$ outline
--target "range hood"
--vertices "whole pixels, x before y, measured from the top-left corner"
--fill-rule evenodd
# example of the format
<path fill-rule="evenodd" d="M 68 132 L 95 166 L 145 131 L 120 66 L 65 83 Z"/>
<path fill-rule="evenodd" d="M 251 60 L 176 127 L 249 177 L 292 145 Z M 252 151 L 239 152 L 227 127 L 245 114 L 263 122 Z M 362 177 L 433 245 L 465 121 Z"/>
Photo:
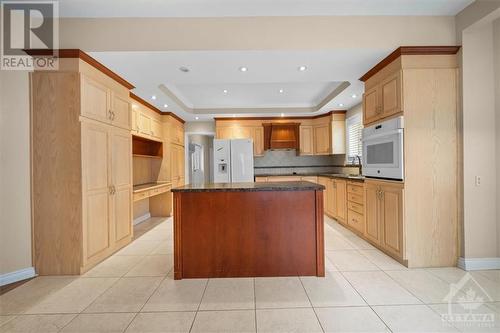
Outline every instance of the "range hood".
<path fill-rule="evenodd" d="M 263 123 L 264 131 L 264 150 L 290 149 L 294 149 L 298 151 L 300 147 L 299 129 L 300 123 Z"/>

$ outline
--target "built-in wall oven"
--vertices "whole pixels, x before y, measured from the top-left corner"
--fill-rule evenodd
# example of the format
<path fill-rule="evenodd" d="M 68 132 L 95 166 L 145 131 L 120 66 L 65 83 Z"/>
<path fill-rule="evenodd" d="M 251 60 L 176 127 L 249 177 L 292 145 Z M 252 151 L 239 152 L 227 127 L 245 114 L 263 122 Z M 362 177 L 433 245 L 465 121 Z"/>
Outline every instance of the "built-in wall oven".
<path fill-rule="evenodd" d="M 362 140 L 363 145 L 362 164 L 363 175 L 368 177 L 400 180 L 404 180 L 404 166 L 403 141 L 404 127 L 403 116 L 387 120 L 380 123 L 363 129 Z"/>

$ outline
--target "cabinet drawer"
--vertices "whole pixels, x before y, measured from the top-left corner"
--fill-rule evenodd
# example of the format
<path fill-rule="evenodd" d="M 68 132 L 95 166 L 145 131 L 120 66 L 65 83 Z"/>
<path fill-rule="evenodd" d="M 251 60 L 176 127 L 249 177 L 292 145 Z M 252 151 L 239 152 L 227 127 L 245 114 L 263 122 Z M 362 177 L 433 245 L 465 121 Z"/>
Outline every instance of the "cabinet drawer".
<path fill-rule="evenodd" d="M 348 222 L 347 220 L 348 225 L 360 232 L 364 234 L 364 227 L 365 229 L 364 222 L 364 216 L 354 211 L 349 209 L 348 212 Z"/>
<path fill-rule="evenodd" d="M 165 186 L 155 189 L 157 191 L 154 193 L 159 194 L 164 193 L 169 191 L 170 190 L 170 186 Z"/>
<path fill-rule="evenodd" d="M 348 202 L 348 209 L 358 213 L 359 214 L 364 214 L 364 206 L 361 204 L 349 201 Z"/>
<path fill-rule="evenodd" d="M 364 189 L 362 185 L 357 185 L 350 183 L 348 183 L 347 188 L 347 192 L 350 193 L 361 195 L 363 194 L 363 191 Z"/>
<path fill-rule="evenodd" d="M 255 177 L 255 182 L 267 182 L 268 180 L 268 178 L 266 177 Z"/>
<path fill-rule="evenodd" d="M 315 183 L 318 183 L 318 178 L 314 176 L 303 176 L 305 177 L 301 177 L 302 182 L 303 181 L 307 181 Z"/>
<path fill-rule="evenodd" d="M 354 194 L 352 193 L 348 193 L 348 201 L 351 201 L 362 205 L 364 204 L 363 195 Z"/>
<path fill-rule="evenodd" d="M 149 191 L 145 191 L 138 193 L 134 193 L 133 196 L 133 200 L 136 201 L 144 199 L 148 197 L 149 197 Z"/>

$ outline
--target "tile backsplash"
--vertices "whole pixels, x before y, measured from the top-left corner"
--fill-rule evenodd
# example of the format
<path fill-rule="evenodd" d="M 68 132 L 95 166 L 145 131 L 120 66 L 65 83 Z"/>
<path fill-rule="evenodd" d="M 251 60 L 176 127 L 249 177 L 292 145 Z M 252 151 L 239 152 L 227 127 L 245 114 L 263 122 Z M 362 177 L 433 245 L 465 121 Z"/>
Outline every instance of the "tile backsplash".
<path fill-rule="evenodd" d="M 357 167 L 345 167 L 345 155 L 330 155 L 308 156 L 302 156 L 296 155 L 296 150 L 269 150 L 261 157 L 255 157 L 254 159 L 255 175 L 270 175 L 291 174 L 295 172 L 299 174 L 318 173 L 345 173 L 356 174 L 358 170 Z"/>

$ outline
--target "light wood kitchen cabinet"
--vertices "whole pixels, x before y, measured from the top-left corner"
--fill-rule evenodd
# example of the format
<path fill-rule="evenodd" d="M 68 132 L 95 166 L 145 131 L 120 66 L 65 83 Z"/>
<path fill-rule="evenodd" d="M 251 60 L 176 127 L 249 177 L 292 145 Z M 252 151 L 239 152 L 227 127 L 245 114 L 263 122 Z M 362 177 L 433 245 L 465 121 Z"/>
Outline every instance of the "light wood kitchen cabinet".
<path fill-rule="evenodd" d="M 402 115 L 404 119 L 404 188 L 391 187 L 381 188 L 391 182 L 381 182 L 379 189 L 373 186 L 373 180 L 367 181 L 366 196 L 366 237 L 384 251 L 409 267 L 427 267 L 456 266 L 459 255 L 459 217 L 461 212 L 459 203 L 460 167 L 459 151 L 460 137 L 458 118 L 459 59 L 456 55 L 460 46 L 421 46 L 419 47 L 399 47 L 360 78 L 365 83 L 365 92 L 363 102 L 364 125 L 375 125 L 386 119 Z"/>
<path fill-rule="evenodd" d="M 363 97 L 363 104 L 364 124 L 366 125 L 380 120 L 401 112 L 403 112 L 402 105 L 403 105 L 402 98 L 402 71 L 397 71 L 382 80 L 372 88 L 366 91 Z"/>
<path fill-rule="evenodd" d="M 130 239 L 132 231 L 131 197 L 132 193 L 131 162 L 131 137 L 129 131 L 103 124 L 91 122 L 82 122 L 82 158 L 84 186 L 83 195 L 84 218 L 83 223 L 83 266 L 94 265 L 108 256 L 115 246 L 125 239 Z"/>
<path fill-rule="evenodd" d="M 256 176 L 255 178 L 255 182 L 266 182 L 268 181 L 268 177 L 264 176 Z"/>
<path fill-rule="evenodd" d="M 347 184 L 346 180 L 338 179 L 333 179 L 334 195 L 334 200 L 332 200 L 333 210 L 333 215 L 336 220 L 340 222 L 345 224 L 347 220 Z"/>
<path fill-rule="evenodd" d="M 381 243 L 381 229 L 380 225 L 379 192 L 379 188 L 376 183 L 366 182 L 365 185 L 365 224 L 366 222 L 365 236 L 371 241 L 378 245 L 382 244 Z"/>
<path fill-rule="evenodd" d="M 258 126 L 253 128 L 253 134 L 252 139 L 253 137 L 254 151 L 254 156 L 263 156 L 264 154 L 264 130 L 262 126 Z"/>
<path fill-rule="evenodd" d="M 184 145 L 184 125 L 181 123 L 177 121 L 174 120 L 170 122 L 171 130 L 171 134 L 170 139 L 171 137 L 171 142 L 178 145 Z"/>
<path fill-rule="evenodd" d="M 357 232 L 361 235 L 365 235 L 365 220 L 364 216 L 365 212 L 364 187 L 364 183 L 350 180 L 347 183 L 347 225 L 352 229 Z"/>
<path fill-rule="evenodd" d="M 257 126 L 230 126 L 218 127 L 216 130 L 216 135 L 217 139 L 247 139 L 249 138 L 253 140 L 253 144 L 254 156 L 264 156 L 264 130 L 262 125 Z"/>
<path fill-rule="evenodd" d="M 301 176 L 268 176 L 267 179 L 268 182 L 286 182 L 297 181 L 301 181 Z"/>
<path fill-rule="evenodd" d="M 118 78 L 112 78 L 82 59 L 60 58 L 60 65 L 65 71 L 35 71 L 30 74 L 31 93 L 32 149 L 32 210 L 33 262 L 38 275 L 77 275 L 85 272 L 130 242 L 133 234 L 131 202 L 132 198 L 132 137 L 130 131 L 131 111 L 128 96 L 131 85 Z"/>
<path fill-rule="evenodd" d="M 314 126 L 313 132 L 314 142 L 314 155 L 329 155 L 331 150 L 331 145 L 330 124 L 322 124 L 320 125 Z"/>
<path fill-rule="evenodd" d="M 300 128 L 300 155 L 313 155 L 314 153 L 314 141 L 313 126 L 311 125 L 301 125 Z"/>
<path fill-rule="evenodd" d="M 131 125 L 130 102 L 127 95 L 123 95 L 112 90 L 105 84 L 91 78 L 81 73 L 81 93 L 82 99 L 81 112 L 82 116 L 126 129 L 130 129 Z"/>
<path fill-rule="evenodd" d="M 370 181 L 366 181 L 366 235 L 368 239 L 377 244 L 385 251 L 402 260 L 404 256 L 403 249 L 403 184 L 378 181 Z"/>
<path fill-rule="evenodd" d="M 163 138 L 162 125 L 161 121 L 152 118 L 151 121 L 151 136 L 153 136 L 153 137 L 161 140 Z"/>
<path fill-rule="evenodd" d="M 170 154 L 171 166 L 171 176 L 172 186 L 175 187 L 174 184 L 180 186 L 182 185 L 178 185 L 184 177 L 184 166 L 185 168 L 184 161 L 185 158 L 184 153 L 184 146 L 177 145 L 172 143 L 170 146 L 171 156 Z"/>
<path fill-rule="evenodd" d="M 143 112 L 139 112 L 138 114 L 138 118 L 139 134 L 141 134 L 147 137 L 151 136 L 151 118 L 147 113 Z"/>

